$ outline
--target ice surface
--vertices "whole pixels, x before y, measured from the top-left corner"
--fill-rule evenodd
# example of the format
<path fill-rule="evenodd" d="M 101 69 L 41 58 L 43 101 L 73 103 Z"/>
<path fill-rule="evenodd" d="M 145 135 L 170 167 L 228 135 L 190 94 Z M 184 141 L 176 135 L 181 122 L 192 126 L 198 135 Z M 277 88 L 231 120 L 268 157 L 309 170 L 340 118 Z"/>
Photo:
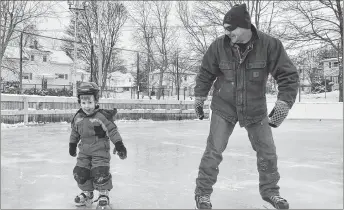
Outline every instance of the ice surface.
<path fill-rule="evenodd" d="M 176 121 L 158 122 L 148 121 L 130 122 L 122 121 L 117 123 L 128 151 L 128 157 L 125 161 L 112 154 L 111 167 L 114 188 L 110 193 L 113 208 L 158 208 L 162 209 L 179 208 L 189 209 L 194 208 L 194 197 L 195 179 L 197 175 L 199 163 L 204 150 L 209 129 L 209 121 Z M 1 138 L 1 208 L 45 208 L 73 208 L 73 198 L 80 192 L 72 175 L 72 171 L 77 159 L 68 155 L 68 143 L 70 132 L 70 125 L 65 123 L 45 124 L 47 125 L 13 126 L 2 125 Z M 290 203 L 290 208 L 343 208 L 343 140 L 342 121 L 324 121 L 288 120 L 279 128 L 273 129 L 278 155 L 278 165 L 281 176 L 279 184 L 281 188 L 281 193 Z M 255 154 L 250 145 L 247 135 L 246 130 L 237 126 L 232 135 L 224 154 L 224 159 L 219 168 L 220 173 L 211 198 L 214 208 L 238 209 L 243 208 L 262 208 L 265 203 L 261 200 L 258 190 L 258 177 Z"/>

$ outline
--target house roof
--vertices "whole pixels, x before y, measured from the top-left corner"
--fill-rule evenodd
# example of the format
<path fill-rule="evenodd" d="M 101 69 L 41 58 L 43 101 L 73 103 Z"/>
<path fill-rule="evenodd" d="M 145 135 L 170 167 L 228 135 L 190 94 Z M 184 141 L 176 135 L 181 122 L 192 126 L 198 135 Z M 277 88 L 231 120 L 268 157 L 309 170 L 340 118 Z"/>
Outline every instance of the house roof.
<path fill-rule="evenodd" d="M 336 58 L 331 58 L 325 59 L 320 61 L 320 63 L 324 62 L 337 61 L 338 61 L 338 57 L 334 57 Z M 339 57 L 340 61 L 342 58 L 343 57 Z"/>
<path fill-rule="evenodd" d="M 73 62 L 73 60 L 68 56 L 67 55 L 64 51 L 51 50 L 49 51 L 53 53 L 50 56 L 51 62 L 65 64 L 72 64 Z"/>
<path fill-rule="evenodd" d="M 73 60 L 69 57 L 67 55 L 64 51 L 48 49 L 49 48 L 45 48 L 35 49 L 26 47 L 24 48 L 23 49 L 23 59 L 28 60 L 28 59 L 30 52 L 35 51 L 39 52 L 48 53 L 48 54 L 50 58 L 50 62 L 61 64 L 72 64 L 73 62 Z M 11 46 L 7 46 L 4 54 L 4 58 L 13 59 L 20 59 L 20 48 L 18 47 Z"/>
<path fill-rule="evenodd" d="M 130 73 L 126 73 L 124 74 L 118 71 L 117 72 L 113 72 L 109 73 L 109 76 L 113 77 L 128 78 L 128 77 L 132 78 L 133 77 Z"/>
<path fill-rule="evenodd" d="M 187 74 L 188 75 L 196 75 L 197 73 L 187 70 L 186 71 L 182 70 L 180 70 L 179 74 L 183 75 Z M 157 69 L 149 73 L 152 74 L 158 74 L 161 72 L 159 71 L 161 70 Z M 163 73 L 165 74 L 169 74 L 172 72 L 167 71 L 165 72 Z"/>
<path fill-rule="evenodd" d="M 19 47 L 7 46 L 5 51 L 4 54 L 4 58 L 13 59 L 20 59 L 20 49 Z M 26 51 L 23 51 L 23 59 L 28 60 L 28 55 Z"/>

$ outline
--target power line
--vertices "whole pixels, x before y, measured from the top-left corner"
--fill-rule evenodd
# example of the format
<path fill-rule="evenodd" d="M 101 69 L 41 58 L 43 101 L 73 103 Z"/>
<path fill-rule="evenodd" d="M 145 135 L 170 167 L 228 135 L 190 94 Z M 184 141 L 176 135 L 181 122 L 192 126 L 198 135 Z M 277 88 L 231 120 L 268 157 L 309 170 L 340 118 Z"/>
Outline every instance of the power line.
<path fill-rule="evenodd" d="M 83 43 L 85 42 L 71 40 L 59 38 L 46 36 L 45 35 L 41 35 L 33 33 L 27 32 L 21 30 L 13 29 L 13 31 L 20 32 L 26 34 L 32 35 L 34 36 L 46 38 L 56 40 L 68 42 L 80 44 L 86 45 L 90 45 L 87 43 Z M 123 48 L 113 47 L 112 47 L 113 49 L 126 51 L 133 52 L 137 52 L 141 53 L 148 54 L 148 53 L 136 50 L 131 50 Z M 10 28 L 2 25 L 1 25 L 0 26 L 6 28 Z M 97 44 L 94 44 L 94 46 L 97 46 Z M 106 46 L 104 47 L 111 48 L 107 46 Z"/>
<path fill-rule="evenodd" d="M 85 45 L 90 45 L 90 44 L 78 41 L 71 40 L 59 38 L 47 36 L 33 33 L 27 32 L 21 30 L 13 29 L 13 31 L 20 32 L 24 34 L 32 35 L 35 36 L 45 38 L 62 41 L 73 43 L 75 43 Z M 153 53 L 149 53 L 141 51 L 135 50 L 126 49 L 124 48 L 113 47 L 111 48 L 117 50 L 121 50 L 130 52 L 141 53 L 148 55 L 150 54 L 153 55 L 159 55 L 161 54 Z M 187 59 L 193 61 L 191 60 L 200 61 L 197 59 L 187 58 Z M 2 25 L 1 25 L 0 26 L 6 28 L 10 28 Z M 99 46 L 96 44 L 94 44 L 94 46 Z M 109 46 L 105 46 L 105 47 L 110 48 Z"/>

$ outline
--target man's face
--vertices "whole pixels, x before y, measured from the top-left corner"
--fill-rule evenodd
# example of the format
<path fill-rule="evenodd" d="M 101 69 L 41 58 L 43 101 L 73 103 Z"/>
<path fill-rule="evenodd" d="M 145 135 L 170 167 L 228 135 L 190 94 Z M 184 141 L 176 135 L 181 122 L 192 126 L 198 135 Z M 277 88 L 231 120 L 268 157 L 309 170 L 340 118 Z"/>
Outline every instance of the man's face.
<path fill-rule="evenodd" d="M 225 23 L 224 26 L 225 30 L 225 34 L 230 38 L 232 43 L 240 43 L 244 40 L 242 40 L 242 36 L 244 32 L 242 29 L 243 28 L 238 27 L 232 31 L 227 30 L 226 28 L 230 26 L 229 24 Z"/>
<path fill-rule="evenodd" d="M 90 114 L 94 111 L 96 103 L 95 104 L 95 99 L 93 95 L 80 95 L 80 104 L 82 109 L 86 114 Z"/>

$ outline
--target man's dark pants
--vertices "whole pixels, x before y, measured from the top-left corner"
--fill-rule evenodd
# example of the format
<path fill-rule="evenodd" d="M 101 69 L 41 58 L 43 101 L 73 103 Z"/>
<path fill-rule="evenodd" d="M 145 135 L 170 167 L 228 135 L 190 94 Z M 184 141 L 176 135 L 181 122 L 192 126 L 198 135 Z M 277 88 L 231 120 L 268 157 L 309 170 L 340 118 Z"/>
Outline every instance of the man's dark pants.
<path fill-rule="evenodd" d="M 275 145 L 273 139 L 271 128 L 268 123 L 268 116 L 260 122 L 248 125 L 244 128 L 247 130 L 249 139 L 253 148 L 256 152 L 257 156 L 257 166 L 259 174 L 259 190 L 262 197 L 268 197 L 272 195 L 279 195 L 279 187 L 277 184 L 280 178 L 277 166 L 277 158 Z M 214 113 L 211 115 L 210 132 L 207 141 L 207 145 L 200 164 L 199 169 L 198 177 L 196 180 L 196 188 L 195 193 L 201 195 L 210 194 L 214 191 L 212 187 L 216 182 L 219 171 L 219 166 L 223 158 L 221 153 L 226 149 L 229 138 L 233 131 L 235 124 L 229 122 Z"/>

